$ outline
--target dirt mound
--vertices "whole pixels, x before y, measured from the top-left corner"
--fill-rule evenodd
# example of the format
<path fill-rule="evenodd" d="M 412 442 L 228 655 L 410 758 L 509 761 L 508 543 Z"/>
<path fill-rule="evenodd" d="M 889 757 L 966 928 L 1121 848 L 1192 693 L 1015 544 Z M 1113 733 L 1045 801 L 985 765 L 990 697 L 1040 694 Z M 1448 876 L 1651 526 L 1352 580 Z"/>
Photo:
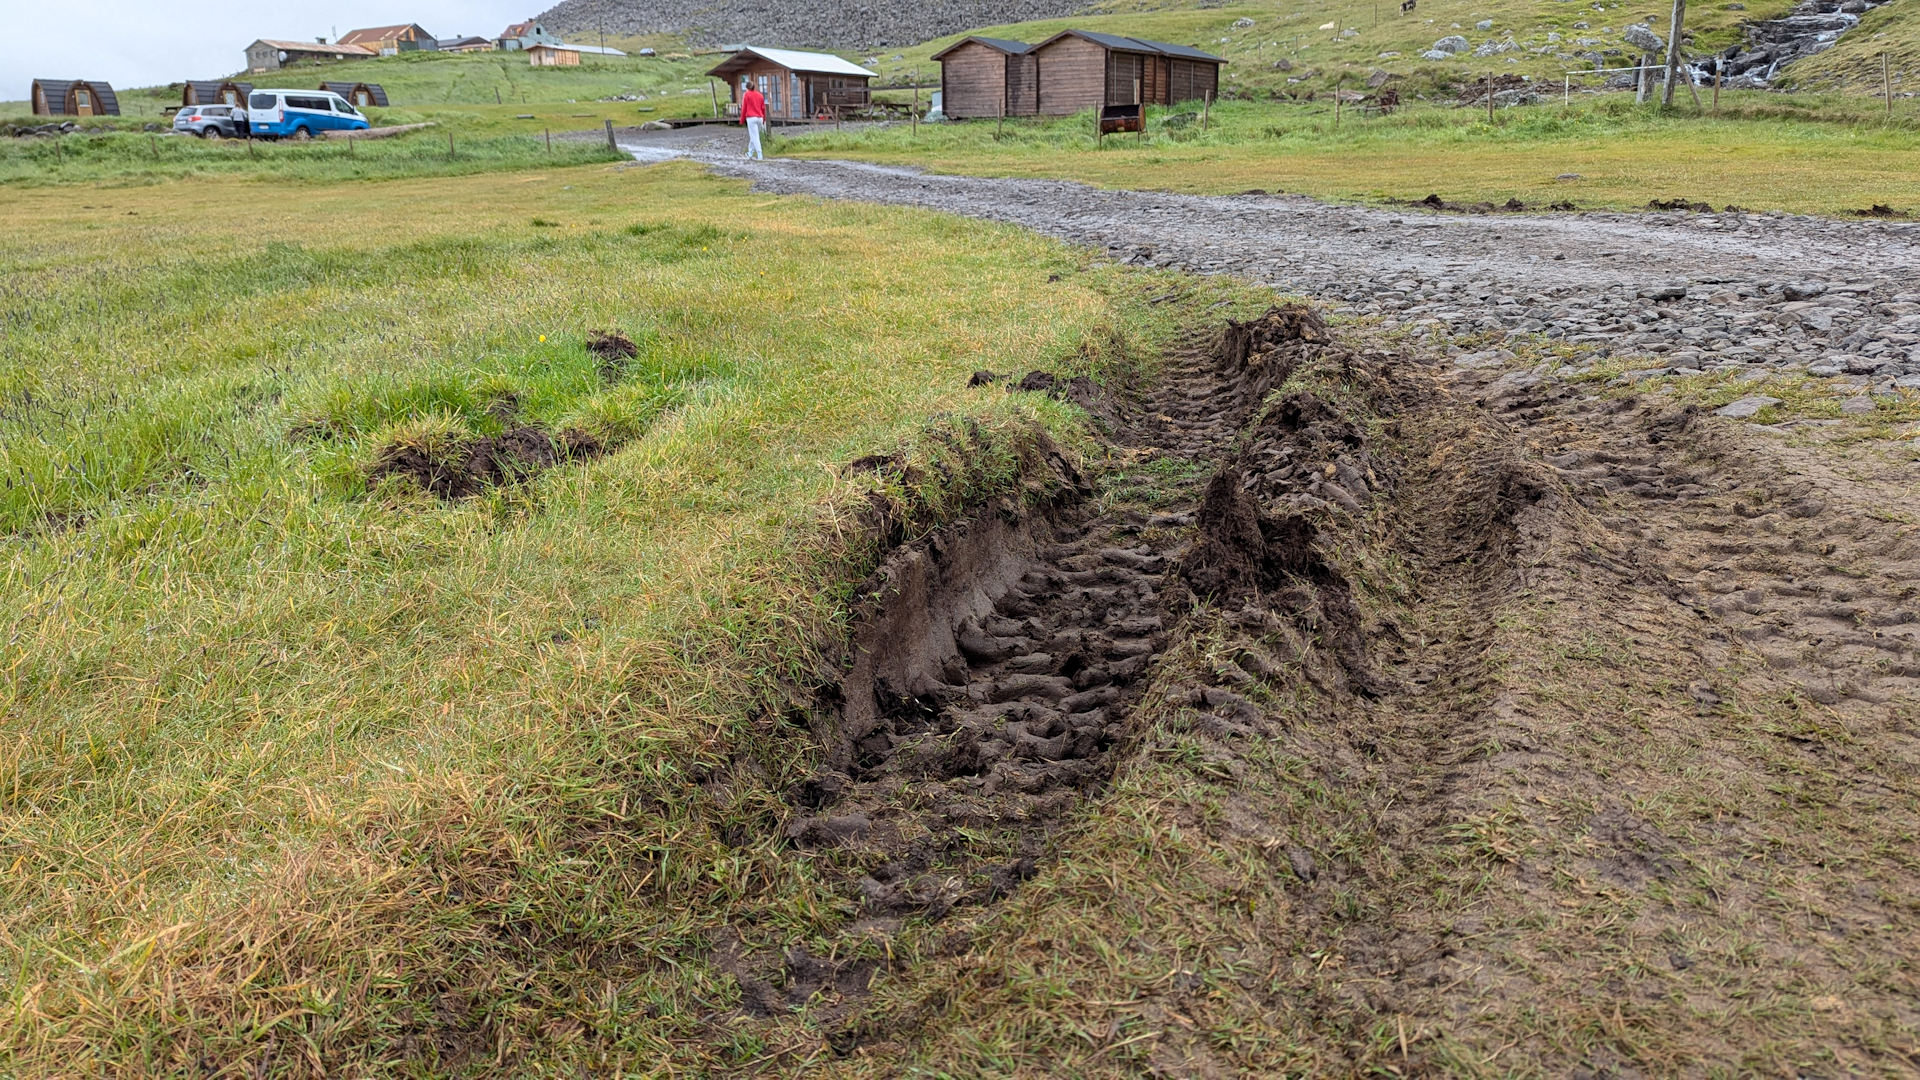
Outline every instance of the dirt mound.
<path fill-rule="evenodd" d="M 586 340 L 586 350 L 598 360 L 600 375 L 605 382 L 617 381 L 625 372 L 628 362 L 638 355 L 638 347 L 629 337 L 617 330 L 609 331 L 594 330 L 590 332 Z"/>
<path fill-rule="evenodd" d="M 1681 198 L 1653 199 L 1647 205 L 1648 209 L 1660 211 L 1684 211 L 1702 213 L 1714 213 L 1713 208 L 1709 203 Z"/>
<path fill-rule="evenodd" d="M 578 431 L 565 431 L 556 437 L 540 427 L 525 426 L 497 435 L 464 440 L 437 454 L 417 445 L 400 444 L 385 448 L 368 474 L 374 482 L 393 475 L 408 478 L 426 490 L 446 499 L 464 498 L 494 487 L 520 482 L 561 463 L 600 456 L 607 450 L 594 436 Z"/>

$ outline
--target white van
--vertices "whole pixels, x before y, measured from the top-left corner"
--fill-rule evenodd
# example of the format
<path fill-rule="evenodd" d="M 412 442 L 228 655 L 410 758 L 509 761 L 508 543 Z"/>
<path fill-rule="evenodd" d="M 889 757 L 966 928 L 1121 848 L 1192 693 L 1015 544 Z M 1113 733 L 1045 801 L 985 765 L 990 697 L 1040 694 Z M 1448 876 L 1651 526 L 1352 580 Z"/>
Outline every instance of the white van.
<path fill-rule="evenodd" d="M 264 138 L 288 137 L 303 140 L 334 130 L 364 130 L 371 126 L 363 115 L 342 97 L 325 90 L 256 89 L 248 96 L 247 111 L 254 136 Z"/>

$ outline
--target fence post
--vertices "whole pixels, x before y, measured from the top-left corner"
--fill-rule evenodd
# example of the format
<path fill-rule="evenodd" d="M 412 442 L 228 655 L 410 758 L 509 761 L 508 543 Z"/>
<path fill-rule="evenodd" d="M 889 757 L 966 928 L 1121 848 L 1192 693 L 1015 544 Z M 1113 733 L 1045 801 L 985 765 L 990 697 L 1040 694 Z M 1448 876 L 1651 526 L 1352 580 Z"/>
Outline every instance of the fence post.
<path fill-rule="evenodd" d="M 545 138 L 546 149 L 547 153 L 551 154 L 551 136 L 550 127 L 543 129 Z"/>
<path fill-rule="evenodd" d="M 1720 91 L 1722 76 L 1722 71 L 1719 63 L 1716 61 L 1712 103 L 1713 111 L 1717 116 L 1719 95 Z"/>
<path fill-rule="evenodd" d="M 350 133 L 347 137 L 350 157 L 357 156 L 356 145 L 356 140 Z"/>
<path fill-rule="evenodd" d="M 618 148 L 614 134 L 612 120 L 609 118 L 604 120 L 607 142 L 609 149 L 617 152 Z"/>
<path fill-rule="evenodd" d="M 1493 123 L 1495 119 L 1494 106 L 1494 75 L 1490 71 L 1487 76 L 1487 98 L 1488 118 L 1490 123 Z"/>
<path fill-rule="evenodd" d="M 917 137 L 918 117 L 918 73 L 916 68 L 912 73 L 912 110 L 911 123 L 913 135 Z"/>
<path fill-rule="evenodd" d="M 449 129 L 448 136 L 448 144 L 449 148 L 448 153 L 450 162 L 455 160 L 455 150 L 453 133 Z"/>
<path fill-rule="evenodd" d="M 1563 107 L 1570 107 L 1570 72 L 1564 76 L 1563 97 Z"/>
<path fill-rule="evenodd" d="M 1341 104 L 1340 91 L 1340 87 L 1341 79 L 1336 78 L 1333 90 L 1334 102 L 1334 125 L 1336 132 L 1340 125 Z"/>
<path fill-rule="evenodd" d="M 157 144 L 157 137 L 149 132 L 150 144 L 150 150 L 155 161 L 159 160 Z"/>
<path fill-rule="evenodd" d="M 1882 57 L 1883 79 L 1883 90 L 1886 106 L 1886 113 L 1890 117 L 1892 113 L 1892 106 L 1889 55 L 1883 51 Z"/>

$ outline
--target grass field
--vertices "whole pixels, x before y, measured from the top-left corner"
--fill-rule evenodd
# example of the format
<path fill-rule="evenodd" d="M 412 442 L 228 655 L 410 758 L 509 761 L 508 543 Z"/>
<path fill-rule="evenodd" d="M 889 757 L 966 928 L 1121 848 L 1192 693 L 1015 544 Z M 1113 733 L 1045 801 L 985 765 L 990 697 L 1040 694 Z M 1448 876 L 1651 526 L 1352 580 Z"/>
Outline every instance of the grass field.
<path fill-rule="evenodd" d="M 984 176 L 1057 177 L 1107 186 L 1218 194 L 1261 188 L 1345 200 L 1418 200 L 1431 193 L 1462 202 L 1572 203 L 1581 208 L 1642 209 L 1651 199 L 1679 197 L 1748 208 L 1843 215 L 1878 204 L 1920 211 L 1920 181 L 1909 166 L 1920 140 L 1911 107 L 1889 122 L 1870 104 L 1849 98 L 1728 93 L 1719 116 L 1635 107 L 1625 94 L 1506 109 L 1491 122 L 1476 109 L 1411 108 L 1383 118 L 1348 111 L 1336 122 L 1331 103 L 1225 103 L 1213 109 L 1204 133 L 1197 105 L 1149 112 L 1149 137 L 1115 136 L 1097 144 L 1087 116 L 1056 120 L 984 121 L 820 133 L 782 140 L 779 153 L 797 156 L 846 157 Z"/>
<path fill-rule="evenodd" d="M 1397 3 L 1369 0 L 1307 0 L 1303 4 L 1235 3 L 1217 7 L 1156 9 L 1153 5 L 1121 5 L 1110 13 L 982 28 L 978 33 L 1035 42 L 1070 27 L 1133 35 L 1195 46 L 1226 58 L 1221 93 L 1263 97 L 1278 93 L 1295 96 L 1332 87 L 1338 79 L 1352 89 L 1376 69 L 1398 76 L 1410 92 L 1439 93 L 1449 84 L 1488 73 L 1519 74 L 1558 84 L 1564 71 L 1592 68 L 1589 52 L 1602 53 L 1610 67 L 1621 63 L 1619 36 L 1629 24 L 1646 21 L 1665 37 L 1669 6 L 1606 0 L 1581 4 L 1541 0 L 1422 0 L 1415 12 L 1402 16 Z M 1692 6 L 1687 23 L 1697 53 L 1716 51 L 1739 40 L 1739 22 L 1782 15 L 1793 5 L 1787 0 L 1755 0 L 1739 11 L 1722 4 Z M 914 72 L 937 78 L 938 66 L 929 57 L 957 39 L 957 35 L 879 57 L 878 71 L 890 78 Z M 1438 62 L 1419 58 L 1439 37 L 1462 34 L 1475 46 L 1512 42 L 1512 46 L 1489 56 L 1462 55 Z"/>
<path fill-rule="evenodd" d="M 773 836 L 723 845 L 725 830 L 753 822 L 796 765 L 755 720 L 819 659 L 814 651 L 873 552 L 851 519 L 867 488 L 834 466 L 895 445 L 941 467 L 914 504 L 931 520 L 955 499 L 1003 484 L 1037 424 L 1073 439 L 1064 411 L 964 387 L 970 370 L 1102 362 L 1081 340 L 1152 341 L 1188 313 L 1139 301 L 1163 287 L 1013 231 L 901 211 L 768 200 L 685 167 L 580 167 L 292 189 L 266 234 L 224 186 L 173 181 L 75 196 L 69 188 L 19 189 L 6 201 L 0 409 L 0 602 L 6 630 L 0 713 L 0 1073 L 25 1076 L 220 1070 L 408 1072 L 460 1054 L 591 1068 L 664 1062 L 730 990 L 687 950 L 736 909 L 803 936 L 830 907 Z M 449 504 L 368 470 L 393 444 L 495 434 L 509 423 L 587 428 L 625 440 L 618 453 Z M 767 762 L 764 785 L 721 804 L 688 777 L 741 752 Z M 593 328 L 621 328 L 640 348 L 630 367 L 609 377 L 581 347 Z M 488 1031 L 508 1042 L 479 1048 L 419 1044 L 420 1032 Z"/>

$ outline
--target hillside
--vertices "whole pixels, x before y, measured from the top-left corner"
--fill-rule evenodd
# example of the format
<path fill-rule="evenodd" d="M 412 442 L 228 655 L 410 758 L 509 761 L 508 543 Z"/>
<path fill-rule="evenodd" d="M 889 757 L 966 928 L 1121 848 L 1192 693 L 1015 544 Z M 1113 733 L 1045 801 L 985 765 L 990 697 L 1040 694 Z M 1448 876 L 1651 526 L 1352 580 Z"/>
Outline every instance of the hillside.
<path fill-rule="evenodd" d="M 700 0 L 565 0 L 541 16 L 548 28 L 562 34 L 609 33 L 682 33 L 703 44 L 756 43 L 825 48 L 895 48 L 982 26 L 1064 16 L 1089 7 L 1085 0 L 934 0 L 913 4 L 853 4 L 843 5 L 715 3 Z"/>

